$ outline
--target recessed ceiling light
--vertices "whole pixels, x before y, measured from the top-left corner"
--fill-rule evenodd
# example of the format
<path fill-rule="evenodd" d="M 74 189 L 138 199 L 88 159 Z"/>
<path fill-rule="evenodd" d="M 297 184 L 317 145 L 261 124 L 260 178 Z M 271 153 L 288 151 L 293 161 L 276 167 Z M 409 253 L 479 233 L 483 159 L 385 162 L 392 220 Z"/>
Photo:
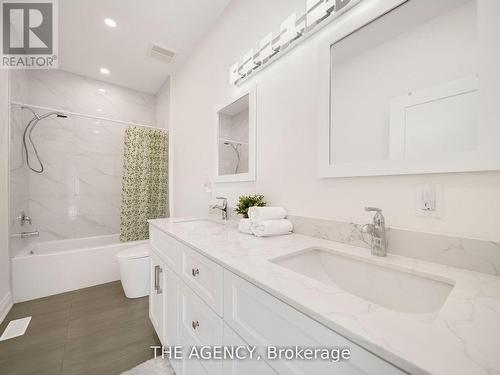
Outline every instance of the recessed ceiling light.
<path fill-rule="evenodd" d="M 109 75 L 110 73 L 109 69 L 108 69 L 104 67 L 103 67 L 101 68 L 100 69 L 100 73 L 104 75 Z"/>
<path fill-rule="evenodd" d="M 116 21 L 110 18 L 105 18 L 104 21 L 107 26 L 113 28 L 115 28 L 117 25 Z"/>
<path fill-rule="evenodd" d="M 99 92 L 104 94 L 105 92 L 106 94 L 106 90 L 102 88 L 99 88 L 98 90 Z"/>

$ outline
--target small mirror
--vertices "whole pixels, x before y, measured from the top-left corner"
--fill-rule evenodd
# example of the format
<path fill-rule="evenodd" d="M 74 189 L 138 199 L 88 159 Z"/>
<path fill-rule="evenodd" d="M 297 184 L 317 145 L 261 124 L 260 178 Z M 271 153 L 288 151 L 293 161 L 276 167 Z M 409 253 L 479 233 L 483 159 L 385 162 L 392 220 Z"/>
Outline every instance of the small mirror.
<path fill-rule="evenodd" d="M 217 111 L 217 124 L 218 128 L 217 145 L 218 154 L 217 161 L 217 182 L 224 182 L 249 181 L 255 180 L 255 90 L 251 90 L 234 99 Z"/>

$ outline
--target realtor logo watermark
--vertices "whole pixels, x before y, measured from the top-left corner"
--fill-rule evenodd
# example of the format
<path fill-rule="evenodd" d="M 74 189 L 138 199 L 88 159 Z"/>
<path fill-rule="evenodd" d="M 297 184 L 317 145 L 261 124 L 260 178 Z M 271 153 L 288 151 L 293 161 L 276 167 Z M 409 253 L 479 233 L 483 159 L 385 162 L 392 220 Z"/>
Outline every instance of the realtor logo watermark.
<path fill-rule="evenodd" d="M 58 65 L 58 8 L 57 0 L 34 0 L 30 1 L 12 0 L 0 0 L 0 18 L 2 22 L 1 33 L 1 56 L 0 65 L 2 69 L 57 69 Z"/>

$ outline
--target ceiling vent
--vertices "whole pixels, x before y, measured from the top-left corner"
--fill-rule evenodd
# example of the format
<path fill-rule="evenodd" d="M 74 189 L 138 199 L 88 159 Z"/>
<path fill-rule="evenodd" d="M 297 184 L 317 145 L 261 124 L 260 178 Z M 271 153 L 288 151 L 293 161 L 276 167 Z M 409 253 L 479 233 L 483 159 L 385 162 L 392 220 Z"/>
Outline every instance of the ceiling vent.
<path fill-rule="evenodd" d="M 166 63 L 172 63 L 176 53 L 175 52 L 163 47 L 156 44 L 152 44 L 150 51 L 150 56 L 160 60 Z"/>

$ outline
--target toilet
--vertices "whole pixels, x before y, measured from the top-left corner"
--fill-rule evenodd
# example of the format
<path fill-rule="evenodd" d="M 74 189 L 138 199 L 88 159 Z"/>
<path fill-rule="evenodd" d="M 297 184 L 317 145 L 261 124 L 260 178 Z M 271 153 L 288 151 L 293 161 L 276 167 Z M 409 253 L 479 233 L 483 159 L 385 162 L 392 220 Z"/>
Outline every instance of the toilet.
<path fill-rule="evenodd" d="M 126 249 L 116 254 L 116 259 L 118 263 L 121 277 L 121 281 L 123 289 L 127 298 L 137 298 L 149 295 L 150 273 L 149 275 L 150 261 L 150 251 L 149 244 L 136 245 Z"/>

